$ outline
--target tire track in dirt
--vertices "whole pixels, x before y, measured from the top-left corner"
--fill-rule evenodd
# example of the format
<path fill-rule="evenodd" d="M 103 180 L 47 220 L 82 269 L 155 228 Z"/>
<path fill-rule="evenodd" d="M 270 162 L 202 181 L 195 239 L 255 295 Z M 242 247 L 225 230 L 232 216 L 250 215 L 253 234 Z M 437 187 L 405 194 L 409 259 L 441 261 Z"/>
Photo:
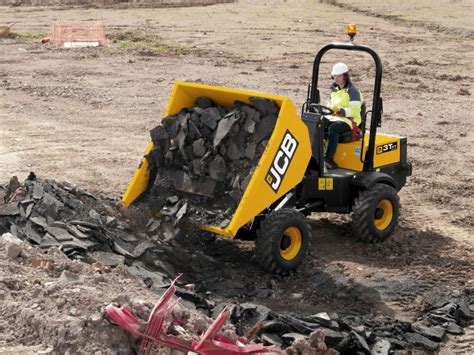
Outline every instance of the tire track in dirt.
<path fill-rule="evenodd" d="M 454 27 L 449 27 L 443 26 L 439 24 L 412 20 L 407 20 L 402 18 L 395 15 L 386 15 L 369 10 L 359 8 L 353 5 L 341 3 L 335 0 L 323 0 L 322 2 L 347 10 L 348 10 L 371 17 L 380 18 L 402 26 L 423 28 L 434 32 L 462 36 L 470 39 L 474 39 L 474 30 L 467 29 Z"/>
<path fill-rule="evenodd" d="M 424 201 L 424 196 L 418 196 L 414 195 L 408 196 L 403 196 L 404 204 L 404 211 L 403 215 L 406 220 L 411 221 L 416 225 L 416 221 L 423 220 L 425 225 L 431 229 L 436 231 L 446 236 L 455 240 L 464 242 L 470 245 L 474 245 L 472 235 L 473 231 L 468 229 L 462 228 L 446 221 L 446 217 L 442 215 L 441 211 L 435 206 L 431 208 L 423 207 L 425 208 L 420 208 L 420 201 Z M 414 208 L 410 206 L 416 206 Z"/>
<path fill-rule="evenodd" d="M 456 336 L 450 337 L 445 347 L 440 351 L 440 355 L 465 354 L 474 354 L 474 324 L 470 324 L 468 327 L 464 328 L 465 334 L 460 336 Z"/>

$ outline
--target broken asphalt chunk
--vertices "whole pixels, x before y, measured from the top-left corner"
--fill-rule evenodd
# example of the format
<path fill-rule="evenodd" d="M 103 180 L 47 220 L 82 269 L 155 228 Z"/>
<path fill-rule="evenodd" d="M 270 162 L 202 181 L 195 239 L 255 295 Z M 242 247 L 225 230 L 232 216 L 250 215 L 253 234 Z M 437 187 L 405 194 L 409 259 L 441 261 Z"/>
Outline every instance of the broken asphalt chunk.
<path fill-rule="evenodd" d="M 352 338 L 355 342 L 357 345 L 358 350 L 366 354 L 370 355 L 372 353 L 371 352 L 366 340 L 360 335 L 356 332 L 355 331 L 351 331 L 350 334 Z"/>
<path fill-rule="evenodd" d="M 201 96 L 199 97 L 197 97 L 195 101 L 195 105 L 200 108 L 205 109 L 210 107 L 214 105 L 213 101 L 207 97 Z"/>
<path fill-rule="evenodd" d="M 100 226 L 97 224 L 85 221 L 77 220 L 73 220 L 69 222 L 69 223 L 73 225 L 83 226 L 84 227 L 96 229 L 100 229 Z"/>
<path fill-rule="evenodd" d="M 456 303 L 450 302 L 439 308 L 435 309 L 432 311 L 431 312 L 432 314 L 441 315 L 448 315 L 454 317 L 456 313 L 458 306 Z"/>
<path fill-rule="evenodd" d="M 245 157 L 246 157 L 251 160 L 253 160 L 256 154 L 256 144 L 254 143 L 249 143 L 245 149 L 245 153 L 244 151 Z"/>
<path fill-rule="evenodd" d="M 55 220 L 58 216 L 59 211 L 64 205 L 64 204 L 55 198 L 55 197 L 48 193 L 44 193 L 44 194 L 43 198 L 39 201 L 37 205 L 36 210 L 39 214 L 44 216 L 46 217 L 50 217 Z"/>
<path fill-rule="evenodd" d="M 57 227 L 47 226 L 45 229 L 49 234 L 53 236 L 56 240 L 60 242 L 69 241 L 73 240 L 73 235 L 71 234 L 65 229 Z"/>
<path fill-rule="evenodd" d="M 190 178 L 188 174 L 178 170 L 170 170 L 166 171 L 166 175 L 171 179 L 176 190 L 187 192 L 199 195 L 207 196 L 211 197 L 213 195 L 216 183 L 213 179 L 209 178 L 205 178 L 204 182 L 195 181 Z"/>
<path fill-rule="evenodd" d="M 284 342 L 288 345 L 292 345 L 295 340 L 300 339 L 308 339 L 308 336 L 303 335 L 298 333 L 286 333 L 281 336 L 281 337 Z"/>
<path fill-rule="evenodd" d="M 176 217 L 175 224 L 179 223 L 179 221 L 183 218 L 186 213 L 187 209 L 187 203 L 184 203 L 179 209 L 177 213 L 176 212 Z"/>
<path fill-rule="evenodd" d="M 0 216 L 13 216 L 18 215 L 20 214 L 20 210 L 18 204 L 18 202 L 11 202 L 6 204 L 0 205 Z"/>
<path fill-rule="evenodd" d="M 148 287 L 159 288 L 170 287 L 171 283 L 166 276 L 158 272 L 154 272 L 149 270 L 140 262 L 136 262 L 130 266 L 126 267 L 129 272 L 133 275 L 137 276 L 143 280 L 147 280 L 150 282 Z"/>
<path fill-rule="evenodd" d="M 32 200 L 25 200 L 21 202 L 20 203 L 20 213 L 22 218 L 24 219 L 28 219 L 30 216 L 33 210 L 34 205 L 34 201 Z"/>
<path fill-rule="evenodd" d="M 150 135 L 151 139 L 155 146 L 162 148 L 168 142 L 169 138 L 168 132 L 166 130 L 164 126 L 160 125 L 150 130 Z"/>
<path fill-rule="evenodd" d="M 222 140 L 226 138 L 231 130 L 233 126 L 239 119 L 239 118 L 234 112 L 230 115 L 226 115 L 226 117 L 220 120 L 217 127 L 213 142 L 214 150 L 218 147 Z"/>
<path fill-rule="evenodd" d="M 170 204 L 174 204 L 178 202 L 179 201 L 179 197 L 176 195 L 175 195 L 168 197 L 166 200 L 166 202 Z"/>
<path fill-rule="evenodd" d="M 193 142 L 193 151 L 196 156 L 200 157 L 204 155 L 206 151 L 204 139 L 201 138 Z"/>
<path fill-rule="evenodd" d="M 224 181 L 226 173 L 226 165 L 224 160 L 220 155 L 216 155 L 216 156 L 213 160 L 209 165 L 209 176 L 213 179 L 219 181 Z"/>
<path fill-rule="evenodd" d="M 453 335 L 460 335 L 464 334 L 464 329 L 455 323 L 453 322 L 449 322 L 445 324 L 446 330 L 446 332 Z"/>
<path fill-rule="evenodd" d="M 321 328 L 321 330 L 325 336 L 325 343 L 332 347 L 335 347 L 340 343 L 346 338 L 348 337 L 348 334 L 333 330 L 325 328 Z"/>
<path fill-rule="evenodd" d="M 117 220 L 116 218 L 111 216 L 107 216 L 106 218 L 105 225 L 110 228 L 115 228 L 117 225 Z"/>
<path fill-rule="evenodd" d="M 131 253 L 134 258 L 139 258 L 143 255 L 149 250 L 157 247 L 157 245 L 155 242 L 148 240 L 143 240 L 145 241 L 141 241 L 134 249 L 132 253 Z"/>
<path fill-rule="evenodd" d="M 134 256 L 119 244 L 115 241 L 113 241 L 113 244 L 112 249 L 119 254 L 125 256 L 125 257 L 129 257 L 133 258 Z"/>
<path fill-rule="evenodd" d="M 251 118 L 253 117 L 248 116 L 247 117 L 244 123 L 244 128 L 245 132 L 249 133 L 250 134 L 254 134 L 256 125 L 256 122 Z"/>
<path fill-rule="evenodd" d="M 315 314 L 308 317 L 304 317 L 303 319 L 310 322 L 317 323 L 327 328 L 333 329 L 334 330 L 338 330 L 339 326 L 337 322 L 330 319 L 329 315 L 325 312 L 320 312 L 322 313 Z"/>
<path fill-rule="evenodd" d="M 201 115 L 201 122 L 210 129 L 213 130 L 218 126 L 218 122 L 221 118 L 220 114 L 218 109 L 214 107 L 211 107 L 204 109 Z"/>
<path fill-rule="evenodd" d="M 193 292 L 177 287 L 176 290 L 176 295 L 180 297 L 193 303 L 196 307 L 201 309 L 210 310 L 213 308 L 214 304 L 209 301 L 205 298 Z"/>
<path fill-rule="evenodd" d="M 90 209 L 88 214 L 91 219 L 99 225 L 102 225 L 102 218 L 100 214 L 96 211 L 94 209 Z"/>
<path fill-rule="evenodd" d="M 292 328 L 287 324 L 283 322 L 281 322 L 277 320 L 266 320 L 262 322 L 261 322 L 258 328 L 261 328 L 259 332 L 257 333 L 274 333 L 279 334 L 288 333 L 292 333 Z"/>
<path fill-rule="evenodd" d="M 152 220 L 152 224 L 151 222 L 147 227 L 147 233 L 148 235 L 152 235 L 158 233 L 160 230 L 161 223 L 160 220 Z"/>
<path fill-rule="evenodd" d="M 232 317 L 231 317 L 233 324 L 235 324 L 237 329 L 240 333 L 244 333 L 248 329 L 254 326 L 258 323 L 265 321 L 270 315 L 270 309 L 264 306 L 250 303 L 243 303 L 234 307 L 232 313 Z"/>
<path fill-rule="evenodd" d="M 385 339 L 390 342 L 390 343 L 393 349 L 401 350 L 406 348 L 408 347 L 408 343 L 404 341 L 394 338 L 389 337 Z"/>
<path fill-rule="evenodd" d="M 469 306 L 465 301 L 461 301 L 458 303 L 458 307 L 456 313 L 458 319 L 468 321 L 474 318 L 470 311 Z"/>
<path fill-rule="evenodd" d="M 268 115 L 263 118 L 261 122 L 257 125 L 255 132 L 253 136 L 253 140 L 256 144 L 264 140 L 269 138 L 271 135 L 275 126 L 277 117 L 274 115 Z"/>
<path fill-rule="evenodd" d="M 229 225 L 230 221 L 230 219 L 224 219 L 223 221 L 219 223 L 219 227 L 224 229 L 225 228 Z"/>
<path fill-rule="evenodd" d="M 405 333 L 404 336 L 405 340 L 410 343 L 416 346 L 420 346 L 426 349 L 433 351 L 439 348 L 439 343 L 434 342 L 425 337 L 420 334 L 416 333 Z"/>
<path fill-rule="evenodd" d="M 413 327 L 416 332 L 433 341 L 440 342 L 442 341 L 446 332 L 445 329 L 440 326 L 431 327 L 429 328 L 421 325 L 417 325 Z"/>
<path fill-rule="evenodd" d="M 68 232 L 74 236 L 79 239 L 88 239 L 90 236 L 87 234 L 82 232 L 78 227 L 68 223 L 67 225 L 66 223 L 66 227 L 68 231 Z"/>
<path fill-rule="evenodd" d="M 92 252 L 88 253 L 88 256 L 93 260 L 106 266 L 115 267 L 119 265 L 123 265 L 125 260 L 125 257 L 121 255 L 118 255 L 114 253 L 99 251 L 94 251 L 96 252 Z"/>
<path fill-rule="evenodd" d="M 97 243 L 87 240 L 80 240 L 76 238 L 75 239 L 74 236 L 72 240 L 62 241 L 61 244 L 64 249 L 69 248 L 70 250 L 74 250 L 84 252 L 91 249 L 97 245 Z"/>
<path fill-rule="evenodd" d="M 60 244 L 59 242 L 48 233 L 46 233 L 43 237 L 39 246 L 42 249 L 48 249 L 54 246 L 59 246 Z"/>
<path fill-rule="evenodd" d="M 430 313 L 429 316 L 430 321 L 434 323 L 440 324 L 448 322 L 451 322 L 456 323 L 456 318 L 448 315 L 441 315 L 433 313 Z"/>
<path fill-rule="evenodd" d="M 25 230 L 25 234 L 28 240 L 29 240 L 35 243 L 36 244 L 40 244 L 42 240 L 42 235 L 35 229 L 34 224 L 30 221 L 29 220 L 26 224 Z"/>
<path fill-rule="evenodd" d="M 258 97 L 250 97 L 249 100 L 253 107 L 257 109 L 258 111 L 264 115 L 273 114 L 278 114 L 279 110 L 279 108 L 274 101 L 266 98 Z"/>
<path fill-rule="evenodd" d="M 44 194 L 44 188 L 39 183 L 33 182 L 33 189 L 32 198 L 36 200 L 43 198 Z"/>
<path fill-rule="evenodd" d="M 236 143 L 232 142 L 229 145 L 227 150 L 226 153 L 227 156 L 230 160 L 235 161 L 240 159 L 242 155 L 241 149 Z"/>
<path fill-rule="evenodd" d="M 263 333 L 260 337 L 264 344 L 269 345 L 271 345 L 280 348 L 282 347 L 284 343 L 282 339 L 276 334 Z"/>

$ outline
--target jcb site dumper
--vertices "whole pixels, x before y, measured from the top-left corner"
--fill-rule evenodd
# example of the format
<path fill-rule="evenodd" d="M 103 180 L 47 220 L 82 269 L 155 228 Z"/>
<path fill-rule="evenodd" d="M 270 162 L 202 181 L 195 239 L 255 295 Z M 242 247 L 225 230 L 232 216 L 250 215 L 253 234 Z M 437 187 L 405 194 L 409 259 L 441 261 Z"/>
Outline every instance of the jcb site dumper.
<path fill-rule="evenodd" d="M 237 238 L 244 235 L 255 239 L 257 259 L 265 270 L 275 273 L 286 273 L 301 264 L 307 255 L 310 247 L 311 233 L 306 217 L 314 212 L 331 212 L 351 214 L 354 234 L 357 238 L 370 242 L 383 241 L 392 234 L 398 222 L 400 206 L 398 192 L 405 184 L 407 176 L 411 176 L 411 164 L 407 160 L 407 139 L 401 136 L 377 133 L 382 121 L 382 100 L 381 96 L 382 64 L 378 54 L 371 48 L 350 42 L 344 43 L 332 43 L 322 47 L 315 57 L 311 84 L 308 88 L 308 100 L 303 104 L 301 118 L 294 103 L 287 97 L 235 89 L 181 82 L 175 83 L 164 117 L 175 114 L 184 108 L 191 108 L 198 97 L 206 96 L 219 105 L 228 107 L 236 101 L 247 103 L 252 96 L 273 99 L 280 109 L 274 130 L 243 194 L 229 224 L 224 228 L 214 225 L 196 226 L 201 229 L 232 238 Z M 371 110 L 362 113 L 361 133 L 353 140 L 352 131 L 342 135 L 338 144 L 334 160 L 339 168 L 326 170 L 324 163 L 324 151 L 327 133 L 324 126 L 324 115 L 332 113 L 330 109 L 321 105 L 318 84 L 319 65 L 324 54 L 332 49 L 364 52 L 369 54 L 375 62 L 375 78 Z M 148 191 L 151 182 L 148 161 L 144 158 L 135 173 L 123 197 L 123 204 L 127 207 Z M 146 155 L 154 148 L 151 142 L 146 149 Z"/>

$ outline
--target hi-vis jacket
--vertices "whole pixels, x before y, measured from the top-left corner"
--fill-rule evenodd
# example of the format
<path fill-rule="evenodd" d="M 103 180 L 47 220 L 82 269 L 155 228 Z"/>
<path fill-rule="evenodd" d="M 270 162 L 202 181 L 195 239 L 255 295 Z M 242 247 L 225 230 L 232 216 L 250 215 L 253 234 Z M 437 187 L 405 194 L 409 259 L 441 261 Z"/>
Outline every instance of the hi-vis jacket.
<path fill-rule="evenodd" d="M 352 118 L 358 126 L 361 122 L 361 108 L 363 100 L 362 94 L 356 86 L 349 80 L 344 88 L 340 88 L 335 82 L 331 87 L 331 91 L 327 106 L 332 109 L 338 108 L 338 115 L 343 117 L 333 116 L 329 116 L 330 121 L 342 121 L 347 123 L 352 129 L 352 121 L 348 117 Z"/>

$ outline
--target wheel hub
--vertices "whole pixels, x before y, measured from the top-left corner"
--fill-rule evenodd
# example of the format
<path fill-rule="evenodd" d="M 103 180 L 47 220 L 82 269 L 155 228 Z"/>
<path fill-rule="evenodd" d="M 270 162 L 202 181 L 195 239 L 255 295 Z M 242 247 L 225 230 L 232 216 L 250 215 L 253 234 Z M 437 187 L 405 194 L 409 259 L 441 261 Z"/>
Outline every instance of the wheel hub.
<path fill-rule="evenodd" d="M 373 222 L 375 226 L 378 230 L 382 231 L 389 227 L 392 222 L 394 214 L 394 208 L 392 202 L 388 199 L 382 199 L 378 204 L 375 210 Z"/>
<path fill-rule="evenodd" d="M 291 244 L 291 240 L 289 236 L 285 235 L 282 238 L 280 245 L 280 246 L 282 250 L 286 250 Z"/>
<path fill-rule="evenodd" d="M 288 227 L 284 232 L 280 240 L 280 245 L 279 245 L 281 257 L 286 260 L 293 260 L 299 253 L 301 249 L 302 245 L 302 235 L 300 230 L 296 227 Z"/>
<path fill-rule="evenodd" d="M 384 213 L 383 209 L 381 208 L 376 208 L 375 215 L 375 219 L 381 219 L 383 217 Z"/>

